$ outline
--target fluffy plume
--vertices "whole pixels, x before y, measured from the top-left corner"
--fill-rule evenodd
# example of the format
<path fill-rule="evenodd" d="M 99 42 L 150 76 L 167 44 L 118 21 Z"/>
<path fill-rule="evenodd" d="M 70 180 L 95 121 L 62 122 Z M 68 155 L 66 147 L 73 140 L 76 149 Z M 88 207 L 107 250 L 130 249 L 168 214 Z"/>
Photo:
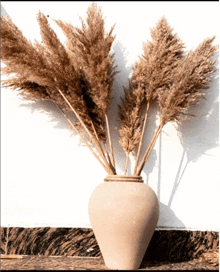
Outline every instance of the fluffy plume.
<path fill-rule="evenodd" d="M 182 58 L 184 45 L 181 41 L 177 36 L 177 34 L 173 34 L 173 29 L 169 26 L 167 21 L 165 17 L 162 17 L 158 22 L 156 26 L 151 30 L 151 35 L 152 41 L 149 41 L 143 45 L 143 54 L 136 63 L 132 75 L 132 82 L 145 90 L 147 100 L 150 101 L 157 97 L 157 92 L 158 88 L 169 85 L 172 80 L 172 71 L 176 66 L 179 59 Z"/>
<path fill-rule="evenodd" d="M 22 33 L 13 23 L 9 17 L 1 17 L 1 57 L 6 66 L 2 68 L 2 73 L 8 75 L 15 74 L 14 79 L 7 79 L 3 82 L 3 86 L 22 90 L 26 97 L 33 99 L 51 99 L 56 103 L 65 105 L 67 110 L 68 108 L 64 100 L 60 95 L 57 90 L 58 87 L 64 94 L 83 119 L 91 133 L 92 131 L 91 119 L 88 113 L 87 107 L 82 97 L 81 81 L 82 75 L 76 72 L 64 47 L 59 40 L 55 32 L 50 28 L 46 16 L 39 12 L 37 19 L 39 23 L 43 42 L 43 46 L 36 41 L 34 45 L 25 38 Z"/>
<path fill-rule="evenodd" d="M 134 172 L 136 170 L 139 159 L 144 136 L 149 107 L 151 103 L 157 97 L 158 89 L 169 85 L 172 79 L 172 74 L 173 70 L 176 66 L 179 59 L 182 58 L 184 45 L 183 44 L 176 34 L 172 33 L 173 29 L 168 24 L 166 19 L 162 17 L 157 24 L 156 27 L 151 30 L 151 35 L 152 41 L 149 41 L 143 45 L 143 54 L 135 64 L 132 73 L 131 83 L 132 87 L 130 90 L 125 92 L 125 97 L 120 108 L 120 115 L 121 129 L 119 130 L 120 136 L 120 144 L 127 153 L 133 150 L 139 143 Z M 145 97 L 147 101 L 144 122 L 141 122 L 143 110 L 141 110 Z M 128 102 L 132 100 L 132 104 Z"/>
<path fill-rule="evenodd" d="M 93 101 L 104 113 L 106 113 L 109 105 L 112 90 L 112 86 L 116 72 L 113 63 L 114 63 L 113 56 L 109 53 L 113 42 L 115 38 L 112 34 L 114 27 L 114 25 L 111 29 L 109 33 L 105 33 L 104 22 L 100 7 L 99 10 L 94 2 L 87 10 L 87 16 L 86 23 L 81 20 L 82 24 L 82 29 L 78 28 L 75 28 L 75 32 L 72 33 L 77 41 L 74 51 L 79 57 L 88 82 L 90 85 L 90 89 L 89 91 Z"/>
<path fill-rule="evenodd" d="M 119 130 L 120 136 L 120 143 L 125 152 L 128 153 L 132 152 L 138 143 L 140 139 L 141 133 L 141 129 L 142 121 L 143 121 L 140 117 L 140 113 L 141 105 L 143 101 L 143 96 L 140 96 L 140 92 L 136 92 L 136 93 L 133 91 L 131 81 L 128 89 L 124 88 L 125 96 L 122 100 L 122 105 L 119 105 L 119 118 L 121 125 L 121 129 Z"/>
<path fill-rule="evenodd" d="M 215 62 L 209 59 L 216 53 L 218 46 L 213 46 L 214 37 L 205 39 L 194 51 L 190 51 L 183 57 L 178 60 L 177 61 L 171 72 L 171 79 L 169 84 L 158 87 L 157 92 L 160 109 L 160 123 L 148 147 L 138 168 L 135 172 L 135 176 L 140 174 L 148 158 L 159 135 L 163 127 L 167 122 L 174 121 L 180 124 L 185 119 L 189 116 L 188 110 L 191 105 L 197 105 L 200 101 L 198 100 L 206 95 L 202 90 L 208 89 L 207 83 L 211 81 L 211 74 L 217 70 L 214 66 Z"/>
<path fill-rule="evenodd" d="M 82 28 L 73 27 L 70 23 L 64 23 L 60 20 L 54 21 L 60 26 L 67 38 L 67 46 L 70 52 L 71 56 L 75 61 L 78 69 L 83 71 L 84 76 L 83 85 L 85 86 L 83 95 L 88 107 L 90 116 L 94 121 L 95 128 L 100 139 L 104 142 L 106 141 L 105 126 L 105 118 L 110 101 L 112 90 L 112 86 L 116 72 L 113 63 L 113 55 L 109 54 L 113 42 L 115 37 L 111 35 L 114 28 L 113 26 L 109 33 L 105 33 L 104 21 L 100 8 L 99 10 L 94 2 L 87 10 L 86 24 L 81 18 Z"/>
<path fill-rule="evenodd" d="M 93 37 L 90 44 L 84 46 L 89 50 L 80 53 L 80 46 L 84 47 L 80 40 L 80 29 L 76 30 L 76 37 L 72 37 L 69 41 L 70 49 L 66 48 L 59 40 L 56 34 L 49 25 L 48 20 L 44 14 L 40 12 L 37 17 L 40 29 L 43 45 L 36 41 L 33 45 L 23 36 L 21 31 L 14 25 L 10 18 L 1 17 L 1 59 L 6 65 L 1 72 L 7 76 L 13 75 L 13 78 L 8 78 L 3 81 L 3 86 L 21 90 L 25 97 L 31 99 L 50 99 L 55 103 L 69 121 L 71 122 L 63 110 L 73 111 L 78 119 L 76 123 L 71 125 L 83 138 L 82 133 L 91 140 L 102 159 L 105 169 L 110 173 L 116 173 L 111 161 L 109 166 L 99 142 L 106 142 L 105 120 L 102 113 L 106 114 L 110 99 L 110 95 L 114 76 L 113 58 L 108 55 L 111 45 L 114 39 L 111 34 L 105 35 L 104 30 L 104 23 L 99 9 L 99 12 L 93 4 L 88 10 L 88 17 L 87 21 L 89 25 L 88 30 L 84 35 L 95 37 L 96 41 L 95 45 L 100 51 L 96 53 L 94 46 Z M 97 62 L 89 73 L 89 68 L 82 60 L 86 59 L 88 53 L 91 48 L 91 53 L 88 58 L 92 64 L 92 60 Z M 74 53 L 72 48 L 75 48 L 75 40 L 77 40 L 77 49 Z M 66 24 L 59 21 L 59 25 L 67 28 Z M 72 26 L 68 25 L 68 30 L 74 29 Z M 100 100 L 104 106 L 100 109 Z M 61 103 L 65 108 L 60 108 Z M 94 81 L 91 75 L 93 71 Z M 82 70 L 82 63 L 84 66 Z"/>
<path fill-rule="evenodd" d="M 205 96 L 205 92 L 201 92 L 209 87 L 208 86 L 207 83 L 211 81 L 210 75 L 217 69 L 214 67 L 215 61 L 210 59 L 216 52 L 218 47 L 211 45 L 215 37 L 206 39 L 193 51 L 189 51 L 183 59 L 178 62 L 178 66 L 174 69 L 173 74 L 173 80 L 170 84 L 168 88 L 161 88 L 159 92 L 159 103 L 161 110 L 161 118 L 164 124 L 170 121 L 175 121 L 179 123 L 191 115 L 188 112 L 190 106 L 198 104 L 200 100 L 198 99 Z"/>
<path fill-rule="evenodd" d="M 216 53 L 217 47 L 212 45 L 214 38 L 204 40 L 194 51 L 190 51 L 185 55 L 183 50 L 185 46 L 177 36 L 177 34 L 172 34 L 173 30 L 168 24 L 166 19 L 163 16 L 158 22 L 155 28 L 151 29 L 151 36 L 152 40 L 143 45 L 143 54 L 135 64 L 132 74 L 131 82 L 129 90 L 125 89 L 125 98 L 122 102 L 119 113 L 121 128 L 119 131 L 120 135 L 120 143 L 126 153 L 130 153 L 139 143 L 134 171 L 134 175 L 140 175 L 143 168 L 164 125 L 170 121 L 175 121 L 179 123 L 190 115 L 188 111 L 190 105 L 195 105 L 199 103 L 199 98 L 204 97 L 205 93 L 201 90 L 208 89 L 207 83 L 211 80 L 210 75 L 215 71 L 214 64 L 216 62 L 209 59 Z M 161 119 L 160 123 L 138 167 L 148 113 L 151 102 L 156 99 L 159 104 Z M 142 112 L 141 108 L 143 103 L 138 103 L 137 99 L 143 101 L 144 96 L 146 99 L 146 111 L 143 123 L 142 118 Z"/>
<path fill-rule="evenodd" d="M 44 45 L 44 52 L 45 56 L 49 59 L 50 64 L 50 68 L 53 72 L 54 77 L 56 82 L 56 87 L 60 89 L 70 103 L 75 109 L 84 122 L 91 133 L 93 133 L 92 125 L 92 121 L 89 115 L 88 109 L 86 104 L 83 98 L 83 87 L 82 83 L 83 77 L 82 73 L 76 70 L 63 44 L 59 40 L 56 34 L 50 26 L 46 17 L 40 11 L 37 18 L 40 26 L 42 40 Z M 60 95 L 57 94 L 56 88 L 52 94 L 51 94 L 53 99 L 57 99 Z M 56 102 L 61 102 L 64 104 L 63 98 Z M 71 110 L 68 106 L 67 110 Z"/>
<path fill-rule="evenodd" d="M 30 78 L 33 79 L 33 76 L 35 82 L 40 85 L 54 87 L 55 83 L 53 76 L 50 70 L 46 59 L 39 53 L 37 49 L 33 47 L 30 41 L 29 41 L 23 36 L 21 31 L 13 23 L 9 17 L 5 17 L 1 16 L 1 60 L 7 65 L 1 69 L 2 73 L 6 75 L 10 75 L 12 74 L 19 75 L 26 79 Z M 7 81 L 4 82 L 7 84 Z"/>
<path fill-rule="evenodd" d="M 35 82 L 29 81 L 22 77 L 22 76 L 17 75 L 12 78 L 6 80 L 8 81 L 1 84 L 5 87 L 11 88 L 13 90 L 18 90 L 23 91 L 23 94 L 26 99 L 32 99 L 30 100 L 40 99 L 44 100 L 51 99 L 49 94 L 50 90 L 49 92 L 50 87 L 46 86 L 39 85 L 39 84 Z"/>

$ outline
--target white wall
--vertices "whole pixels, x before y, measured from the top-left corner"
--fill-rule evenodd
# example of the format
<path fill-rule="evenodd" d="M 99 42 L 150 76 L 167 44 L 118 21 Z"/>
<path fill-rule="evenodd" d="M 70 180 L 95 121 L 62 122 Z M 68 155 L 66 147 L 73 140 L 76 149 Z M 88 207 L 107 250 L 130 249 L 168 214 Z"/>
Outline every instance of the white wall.
<path fill-rule="evenodd" d="M 68 125 L 52 103 L 25 101 L 15 92 L 1 88 L 1 132 L 2 140 L 1 145 L 2 151 L 1 178 L 1 226 L 31 227 L 42 226 L 73 227 L 90 227 L 87 206 L 90 194 L 97 185 L 107 176 L 102 167 L 80 140 L 78 136 L 67 129 Z M 182 128 L 172 124 L 166 124 L 144 169 L 143 174 L 144 181 L 152 187 L 159 198 L 161 211 L 157 228 L 171 229 L 216 230 L 220 229 L 220 210 L 219 195 L 220 191 L 219 172 L 219 148 L 218 144 L 219 130 L 218 94 L 219 90 L 218 73 L 216 71 L 214 80 L 210 85 L 210 95 L 193 112 L 198 116 L 186 122 Z M 150 30 L 163 15 L 185 43 L 187 50 L 193 49 L 207 37 L 218 35 L 215 44 L 219 44 L 219 2 L 110 2 L 98 2 L 106 19 L 106 30 L 116 23 L 115 32 L 117 36 L 112 49 L 115 53 L 116 63 L 121 71 L 116 77 L 114 85 L 114 99 L 109 111 L 118 173 L 124 170 L 125 158 L 121 148 L 118 143 L 118 134 L 114 127 L 118 126 L 117 120 L 117 105 L 123 92 L 122 85 L 126 86 L 129 75 L 138 55 L 142 54 L 142 43 L 150 39 Z M 71 22 L 75 25 L 80 25 L 79 15 L 85 18 L 87 8 L 91 1 L 85 2 L 2 2 L 2 6 L 27 38 L 41 40 L 36 16 L 39 10 L 48 15 L 52 26 L 56 31 L 61 40 L 65 40 L 62 33 L 51 19 L 59 19 Z M 158 121 L 152 109 L 148 121 L 145 145 L 146 147 Z M 131 162 L 133 170 L 134 162 L 134 157 Z"/>

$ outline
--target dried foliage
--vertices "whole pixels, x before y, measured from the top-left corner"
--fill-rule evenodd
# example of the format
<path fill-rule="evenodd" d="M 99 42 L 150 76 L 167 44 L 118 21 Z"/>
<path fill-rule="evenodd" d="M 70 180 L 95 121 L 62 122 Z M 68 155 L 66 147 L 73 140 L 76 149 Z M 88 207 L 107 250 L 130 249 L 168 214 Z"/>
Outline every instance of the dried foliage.
<path fill-rule="evenodd" d="M 159 89 L 167 86 L 171 83 L 173 70 L 177 65 L 179 59 L 183 58 L 183 51 L 184 45 L 177 36 L 177 34 L 173 34 L 173 29 L 168 24 L 166 19 L 162 17 L 157 24 L 155 28 L 151 29 L 151 35 L 152 41 L 149 41 L 143 45 L 143 54 L 135 64 L 132 74 L 130 91 L 125 93 L 125 100 L 122 100 L 122 106 L 120 106 L 120 115 L 121 129 L 119 130 L 120 136 L 120 141 L 121 145 L 126 152 L 129 153 L 139 144 L 139 145 L 134 172 L 136 171 L 139 159 L 145 131 L 149 107 L 152 102 L 157 98 Z M 147 101 L 146 105 L 144 123 L 142 120 L 142 112 L 143 100 Z M 128 101 L 133 101 L 133 104 L 126 102 Z"/>
<path fill-rule="evenodd" d="M 93 119 L 97 118 L 98 122 L 104 135 L 105 127 L 104 129 L 105 121 L 104 117 L 109 106 L 112 90 L 112 86 L 116 72 L 115 68 L 113 65 L 113 55 L 109 54 L 113 42 L 115 38 L 112 34 L 114 27 L 112 27 L 109 33 L 105 33 L 104 24 L 104 20 L 101 13 L 101 9 L 98 9 L 95 3 L 94 3 L 88 8 L 86 24 L 81 18 L 82 28 L 77 28 L 68 23 L 64 23 L 60 20 L 56 20 L 56 23 L 60 26 L 67 38 L 67 46 L 72 54 L 74 59 L 77 59 L 77 66 L 79 70 L 83 70 L 84 78 L 84 84 L 86 87 L 86 91 L 84 94 L 84 99 L 88 104 L 88 108 Z"/>
<path fill-rule="evenodd" d="M 16 89 L 16 82 L 20 83 L 24 83 L 26 79 L 26 81 L 31 81 L 43 86 L 55 87 L 55 82 L 51 72 L 50 72 L 48 63 L 42 54 L 23 36 L 21 31 L 15 26 L 9 17 L 1 17 L 1 60 L 7 65 L 1 69 L 3 74 L 8 75 L 15 74 L 19 79 L 13 83 L 14 82 L 10 82 Z M 7 86 L 7 80 L 3 83 Z"/>
<path fill-rule="evenodd" d="M 120 139 L 119 141 L 122 147 L 126 153 L 128 153 L 132 152 L 137 145 L 140 139 L 141 135 L 141 126 L 143 122 L 140 112 L 141 108 L 141 106 L 143 103 L 144 97 L 143 93 L 139 92 L 135 92 L 133 88 L 131 81 L 128 89 L 124 88 L 125 97 L 122 100 L 122 105 L 119 105 L 119 118 L 121 126 L 121 128 L 119 131 L 120 135 Z"/>
<path fill-rule="evenodd" d="M 215 61 L 209 60 L 216 52 L 218 47 L 212 45 L 214 38 L 207 38 L 194 50 L 189 51 L 187 54 L 183 52 L 184 45 L 177 34 L 173 34 L 173 30 L 168 24 L 166 19 L 163 16 L 158 22 L 155 28 L 151 29 L 151 36 L 152 40 L 143 45 L 143 54 L 135 64 L 132 74 L 131 82 L 129 86 L 129 91 L 125 89 L 125 97 L 122 101 L 119 113 L 121 127 L 119 131 L 120 135 L 120 143 L 126 153 L 132 152 L 139 143 L 134 170 L 134 175 L 140 175 L 143 168 L 162 129 L 165 124 L 170 121 L 174 121 L 180 124 L 182 120 L 186 119 L 190 114 L 188 113 L 190 105 L 195 105 L 199 103 L 199 98 L 204 97 L 205 93 L 201 91 L 208 88 L 207 83 L 211 81 L 210 75 L 217 69 L 214 67 Z M 138 167 L 139 160 L 145 131 L 149 107 L 155 99 L 160 105 L 160 123 Z M 144 122 L 142 121 L 142 112 L 141 108 L 144 103 L 138 103 L 137 99 L 142 101 L 147 100 Z"/>
<path fill-rule="evenodd" d="M 161 110 L 161 118 L 164 124 L 170 121 L 175 121 L 179 123 L 184 120 L 190 115 L 188 112 L 189 106 L 198 104 L 200 100 L 198 98 L 204 97 L 205 93 L 201 91 L 208 88 L 207 83 L 211 81 L 211 74 L 216 71 L 216 68 L 214 67 L 215 61 L 209 59 L 217 52 L 217 46 L 213 46 L 212 43 L 215 37 L 206 39 L 193 51 L 189 51 L 184 58 L 179 61 L 177 66 L 173 72 L 172 81 L 168 87 L 162 87 L 159 91 L 159 103 Z"/>
<path fill-rule="evenodd" d="M 8 17 L 1 17 L 1 44 L 2 60 L 6 65 L 1 72 L 7 76 L 13 74 L 13 78 L 9 78 L 3 81 L 3 86 L 21 90 L 26 97 L 30 99 L 51 99 L 57 106 L 64 105 L 65 110 L 74 112 L 78 120 L 72 127 L 78 131 L 81 136 L 83 134 L 90 139 L 101 157 L 105 166 L 111 173 L 116 172 L 112 165 L 112 162 L 108 164 L 106 156 L 109 156 L 107 149 L 105 155 L 100 142 L 106 143 L 107 134 L 110 135 L 109 131 L 106 132 L 105 123 L 107 119 L 107 110 L 109 105 L 112 89 L 112 85 L 116 71 L 113 65 L 113 55 L 109 54 L 114 37 L 112 35 L 113 27 L 107 35 L 104 29 L 104 21 L 102 17 L 101 10 L 93 3 L 88 9 L 87 16 L 88 28 L 82 20 L 82 30 L 78 28 L 74 28 L 72 25 L 57 21 L 58 25 L 67 33 L 69 48 L 66 48 L 59 40 L 56 34 L 49 25 L 48 20 L 45 15 L 39 12 L 37 18 L 40 28 L 43 45 L 36 41 L 33 44 L 26 39 L 21 32 Z"/>
<path fill-rule="evenodd" d="M 3 86 L 20 90 L 27 99 L 48 99 L 53 101 L 102 165 L 109 174 L 116 174 L 114 155 L 107 113 L 111 99 L 114 77 L 117 72 L 114 63 L 114 54 L 110 53 L 112 44 L 115 38 L 112 34 L 114 25 L 107 34 L 105 30 L 105 22 L 100 8 L 94 3 L 89 6 L 87 13 L 86 21 L 81 20 L 82 27 L 75 27 L 70 23 L 59 20 L 54 20 L 62 30 L 67 38 L 66 45 L 62 44 L 43 13 L 39 12 L 37 18 L 40 29 L 43 44 L 36 41 L 32 44 L 13 23 L 10 18 L 1 16 L 1 59 L 6 65 L 1 72 L 8 77 L 3 82 Z M 168 122 L 173 121 L 179 123 L 190 115 L 188 110 L 191 105 L 196 105 L 205 94 L 204 90 L 208 88 L 208 84 L 211 80 L 211 74 L 216 70 L 214 61 L 209 59 L 217 52 L 217 46 L 212 45 L 214 38 L 207 38 L 194 50 L 184 53 L 184 45 L 178 36 L 174 34 L 166 19 L 162 17 L 151 31 L 151 40 L 143 44 L 143 54 L 134 65 L 128 88 L 124 88 L 124 97 L 119 105 L 120 137 L 119 141 L 127 156 L 125 174 L 128 166 L 129 155 L 138 145 L 134 175 L 140 174 L 164 125 Z M 148 114 L 149 108 L 155 100 L 159 104 L 160 112 L 160 123 L 140 163 L 139 162 Z M 67 114 L 70 110 L 78 118 L 74 125 Z"/>
<path fill-rule="evenodd" d="M 167 20 L 163 16 L 158 22 L 155 28 L 151 29 L 151 35 L 152 41 L 147 41 L 149 42 L 143 44 L 143 55 L 139 57 L 139 61 L 137 61 L 133 70 L 132 77 L 132 82 L 138 86 L 140 86 L 145 92 L 146 97 L 149 102 L 157 97 L 157 93 L 158 89 L 164 86 L 168 86 L 172 80 L 172 71 L 177 65 L 178 60 L 183 57 L 183 51 L 184 45 L 181 41 L 177 36 L 177 34 L 172 34 L 173 30 L 168 24 Z"/>

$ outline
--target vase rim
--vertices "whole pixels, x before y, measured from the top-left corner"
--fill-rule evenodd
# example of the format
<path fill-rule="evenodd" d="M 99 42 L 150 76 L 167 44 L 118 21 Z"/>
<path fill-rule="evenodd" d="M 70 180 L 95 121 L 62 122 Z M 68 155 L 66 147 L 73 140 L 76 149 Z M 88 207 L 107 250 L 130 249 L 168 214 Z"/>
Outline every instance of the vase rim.
<path fill-rule="evenodd" d="M 104 181 L 109 182 L 142 182 L 143 184 L 143 180 L 141 176 L 127 175 L 108 175 L 104 180 Z"/>

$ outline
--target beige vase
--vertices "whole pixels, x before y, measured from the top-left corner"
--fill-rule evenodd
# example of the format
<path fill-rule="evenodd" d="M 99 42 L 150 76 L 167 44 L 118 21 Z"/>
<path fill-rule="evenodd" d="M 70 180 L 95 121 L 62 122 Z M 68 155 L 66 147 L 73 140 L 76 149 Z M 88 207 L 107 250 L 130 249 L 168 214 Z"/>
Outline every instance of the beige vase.
<path fill-rule="evenodd" d="M 90 197 L 88 210 L 91 224 L 105 262 L 106 266 L 111 269 L 130 270 L 137 269 L 139 268 L 158 221 L 159 215 L 159 203 L 156 195 L 154 192 L 148 185 L 144 184 L 142 178 L 139 176 L 134 176 L 110 175 L 104 180 L 106 181 L 96 187 Z"/>

